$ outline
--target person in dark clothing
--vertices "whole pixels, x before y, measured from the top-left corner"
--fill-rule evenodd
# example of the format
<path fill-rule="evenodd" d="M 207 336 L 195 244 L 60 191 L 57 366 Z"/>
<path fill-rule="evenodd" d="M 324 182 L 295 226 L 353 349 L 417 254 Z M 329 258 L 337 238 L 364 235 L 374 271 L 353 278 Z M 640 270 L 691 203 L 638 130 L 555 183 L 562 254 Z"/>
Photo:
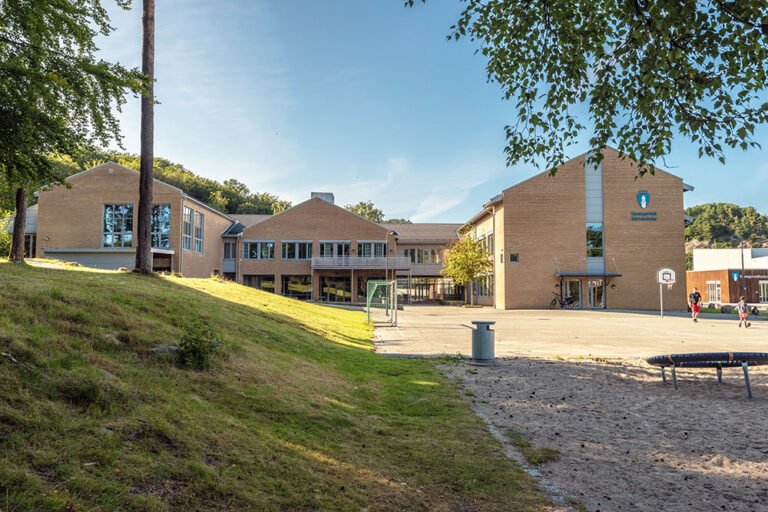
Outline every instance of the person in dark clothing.
<path fill-rule="evenodd" d="M 691 310 L 693 322 L 698 322 L 698 317 L 701 310 L 700 304 L 702 299 L 701 295 L 696 287 L 694 287 L 692 293 L 688 297 L 688 304 Z"/>

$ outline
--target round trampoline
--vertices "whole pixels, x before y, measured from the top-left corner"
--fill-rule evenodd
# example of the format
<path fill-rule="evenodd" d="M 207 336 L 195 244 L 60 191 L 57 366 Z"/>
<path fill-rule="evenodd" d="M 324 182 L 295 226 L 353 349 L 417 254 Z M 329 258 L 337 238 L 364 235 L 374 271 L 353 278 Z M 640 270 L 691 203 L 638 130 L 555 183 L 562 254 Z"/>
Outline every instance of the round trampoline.
<path fill-rule="evenodd" d="M 722 384 L 722 368 L 742 367 L 749 398 L 752 398 L 752 394 L 748 370 L 750 366 L 768 365 L 768 353 L 750 352 L 713 352 L 711 353 L 696 353 L 661 355 L 650 357 L 646 359 L 649 364 L 660 367 L 662 372 L 662 381 L 666 383 L 665 368 L 671 368 L 674 388 L 678 389 L 675 368 L 715 368 L 717 372 L 718 382 Z"/>

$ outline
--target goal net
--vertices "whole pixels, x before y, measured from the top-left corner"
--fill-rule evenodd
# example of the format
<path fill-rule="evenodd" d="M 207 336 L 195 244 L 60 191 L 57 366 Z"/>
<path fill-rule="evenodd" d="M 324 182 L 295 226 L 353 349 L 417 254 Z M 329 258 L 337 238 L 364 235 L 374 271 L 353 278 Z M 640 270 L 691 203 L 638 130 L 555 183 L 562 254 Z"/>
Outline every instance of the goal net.
<path fill-rule="evenodd" d="M 397 325 L 397 285 L 396 281 L 372 280 L 367 282 L 366 308 L 368 323 L 383 323 L 393 325 Z"/>

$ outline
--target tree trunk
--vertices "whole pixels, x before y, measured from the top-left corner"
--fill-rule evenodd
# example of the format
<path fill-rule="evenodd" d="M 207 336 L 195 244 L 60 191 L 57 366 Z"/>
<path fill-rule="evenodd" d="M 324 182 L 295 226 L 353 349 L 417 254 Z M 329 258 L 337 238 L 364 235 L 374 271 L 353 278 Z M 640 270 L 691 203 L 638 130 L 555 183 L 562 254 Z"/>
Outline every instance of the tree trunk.
<path fill-rule="evenodd" d="M 142 70 L 149 80 L 147 91 L 143 94 L 141 104 L 140 177 L 138 219 L 137 228 L 136 272 L 145 273 L 151 273 L 153 265 L 151 247 L 151 224 L 153 197 L 153 172 L 154 150 L 153 146 L 154 116 L 154 64 L 155 0 L 143 0 L 143 32 L 142 55 Z"/>
<path fill-rule="evenodd" d="M 26 191 L 23 187 L 19 187 L 16 191 L 15 200 L 15 215 L 11 248 L 9 258 L 11 261 L 19 263 L 23 262 L 25 257 L 25 231 L 27 207 L 27 196 Z"/>

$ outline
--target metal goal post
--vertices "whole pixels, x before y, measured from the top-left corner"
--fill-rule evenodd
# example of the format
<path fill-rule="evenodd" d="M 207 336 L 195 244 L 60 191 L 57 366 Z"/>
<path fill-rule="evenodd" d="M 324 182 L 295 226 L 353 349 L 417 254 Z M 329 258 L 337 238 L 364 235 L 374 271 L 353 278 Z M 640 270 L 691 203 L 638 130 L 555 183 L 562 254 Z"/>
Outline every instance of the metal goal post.
<path fill-rule="evenodd" d="M 383 311 L 385 318 L 384 322 L 394 326 L 397 325 L 397 281 L 372 280 L 367 282 L 366 305 L 367 321 L 371 324 L 372 310 L 376 310 Z"/>

